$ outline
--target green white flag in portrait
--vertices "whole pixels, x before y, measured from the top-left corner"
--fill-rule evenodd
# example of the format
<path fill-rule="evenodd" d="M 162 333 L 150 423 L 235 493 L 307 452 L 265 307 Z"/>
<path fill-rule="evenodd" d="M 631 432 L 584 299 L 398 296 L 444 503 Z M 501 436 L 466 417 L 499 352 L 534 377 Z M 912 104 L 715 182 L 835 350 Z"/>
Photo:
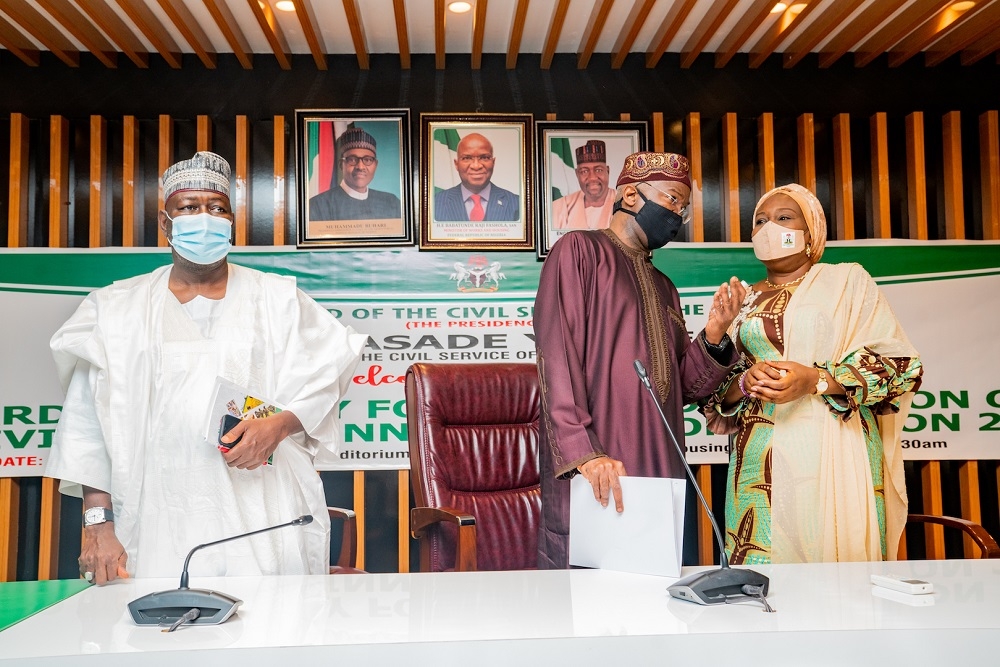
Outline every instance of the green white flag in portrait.
<path fill-rule="evenodd" d="M 553 201 L 565 196 L 571 192 L 579 189 L 575 173 L 573 150 L 568 137 L 552 137 L 549 142 L 550 178 L 551 197 Z"/>
<path fill-rule="evenodd" d="M 433 189 L 435 194 L 459 184 L 459 180 L 454 163 L 457 158 L 457 150 L 460 139 L 457 129 L 451 128 L 438 128 L 433 131 L 433 170 L 434 178 Z"/>

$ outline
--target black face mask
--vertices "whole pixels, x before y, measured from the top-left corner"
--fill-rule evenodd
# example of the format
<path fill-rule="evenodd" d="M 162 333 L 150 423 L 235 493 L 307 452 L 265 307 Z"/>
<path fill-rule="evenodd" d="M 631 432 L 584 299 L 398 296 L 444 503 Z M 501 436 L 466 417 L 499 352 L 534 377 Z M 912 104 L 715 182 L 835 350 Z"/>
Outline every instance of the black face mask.
<path fill-rule="evenodd" d="M 647 249 L 652 250 L 661 248 L 674 239 L 683 224 L 683 219 L 680 215 L 661 205 L 650 200 L 637 188 L 637 192 L 644 202 L 643 206 L 637 213 L 624 209 L 621 204 L 622 200 L 616 202 L 614 208 L 635 217 L 637 223 L 647 237 Z"/>

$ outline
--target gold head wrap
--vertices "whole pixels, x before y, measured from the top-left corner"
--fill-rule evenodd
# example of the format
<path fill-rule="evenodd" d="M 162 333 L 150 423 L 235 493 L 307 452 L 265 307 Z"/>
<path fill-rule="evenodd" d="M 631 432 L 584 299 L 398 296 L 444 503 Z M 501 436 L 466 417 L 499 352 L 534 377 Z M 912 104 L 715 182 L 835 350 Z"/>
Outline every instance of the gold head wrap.
<path fill-rule="evenodd" d="M 811 237 L 810 245 L 811 253 L 809 259 L 814 264 L 820 260 L 825 248 L 827 233 L 827 226 L 825 214 L 822 205 L 818 199 L 811 191 L 799 184 L 794 183 L 774 188 L 763 195 L 759 200 L 754 210 L 754 221 L 761 206 L 766 200 L 776 194 L 785 194 L 794 200 L 801 210 Z"/>

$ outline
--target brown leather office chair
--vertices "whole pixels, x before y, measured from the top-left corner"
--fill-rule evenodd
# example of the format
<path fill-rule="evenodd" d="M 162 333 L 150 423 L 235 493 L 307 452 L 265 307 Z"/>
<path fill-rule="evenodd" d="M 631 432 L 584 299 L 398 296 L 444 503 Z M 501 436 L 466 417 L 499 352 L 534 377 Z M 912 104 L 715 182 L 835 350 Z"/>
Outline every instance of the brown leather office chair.
<path fill-rule="evenodd" d="M 365 572 L 357 568 L 357 528 L 355 511 L 336 507 L 327 507 L 331 523 L 331 534 L 337 521 L 342 522 L 341 539 L 341 547 L 337 563 L 330 565 L 329 574 L 357 574 Z"/>
<path fill-rule="evenodd" d="M 407 424 L 415 506 L 411 513 L 411 534 L 420 540 L 421 571 L 530 569 L 537 566 L 537 536 L 541 512 L 538 440 L 540 412 L 537 370 L 534 364 L 491 363 L 487 364 L 413 364 L 406 374 Z"/>
<path fill-rule="evenodd" d="M 971 521 L 956 517 L 919 514 L 908 514 L 907 525 L 918 523 L 943 526 L 949 528 L 960 530 L 971 539 L 974 544 L 979 548 L 980 552 L 979 558 L 1000 558 L 1000 547 L 990 534 L 980 525 Z M 906 535 L 904 531 L 901 541 L 901 547 L 905 549 Z"/>

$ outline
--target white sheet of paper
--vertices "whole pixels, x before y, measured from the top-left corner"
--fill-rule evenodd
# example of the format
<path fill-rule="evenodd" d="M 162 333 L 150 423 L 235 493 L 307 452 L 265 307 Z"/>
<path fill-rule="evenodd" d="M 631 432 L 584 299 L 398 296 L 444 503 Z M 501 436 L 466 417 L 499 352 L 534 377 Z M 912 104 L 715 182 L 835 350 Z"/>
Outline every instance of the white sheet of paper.
<path fill-rule="evenodd" d="M 681 567 L 686 481 L 681 479 L 621 477 L 624 511 L 620 514 L 615 511 L 613 498 L 605 509 L 594 499 L 592 487 L 581 474 L 571 479 L 571 503 L 569 561 L 571 565 L 679 578 Z"/>

